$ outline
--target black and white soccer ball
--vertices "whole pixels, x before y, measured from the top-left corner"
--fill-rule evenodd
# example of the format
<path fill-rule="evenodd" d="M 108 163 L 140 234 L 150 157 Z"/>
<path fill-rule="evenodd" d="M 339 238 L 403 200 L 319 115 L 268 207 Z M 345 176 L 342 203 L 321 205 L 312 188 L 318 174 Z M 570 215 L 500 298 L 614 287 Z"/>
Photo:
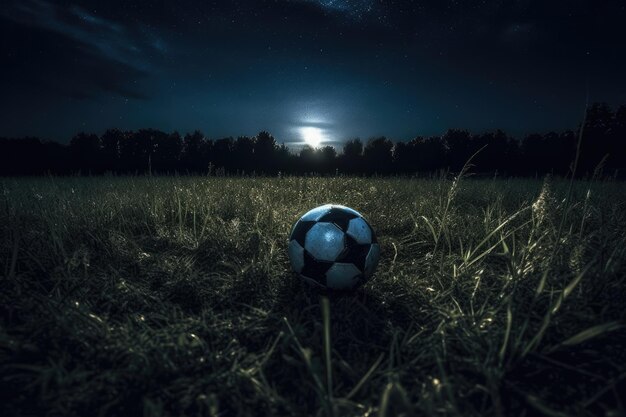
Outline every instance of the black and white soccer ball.
<path fill-rule="evenodd" d="M 380 250 L 374 231 L 360 213 L 346 206 L 328 204 L 313 209 L 302 216 L 294 225 L 289 240 L 288 252 L 292 267 L 302 279 L 311 284 L 325 289 L 342 290 L 353 289 L 367 281 L 373 274 L 379 260 Z"/>

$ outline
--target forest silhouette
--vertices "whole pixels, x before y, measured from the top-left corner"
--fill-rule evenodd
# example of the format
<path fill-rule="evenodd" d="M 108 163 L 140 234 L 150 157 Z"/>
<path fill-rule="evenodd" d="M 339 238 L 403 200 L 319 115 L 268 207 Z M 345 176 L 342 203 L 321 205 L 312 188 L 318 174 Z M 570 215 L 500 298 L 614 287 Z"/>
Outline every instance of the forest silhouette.
<path fill-rule="evenodd" d="M 207 175 L 304 175 L 313 173 L 323 175 L 339 174 L 360 175 L 424 175 L 444 170 L 458 173 L 470 157 L 480 150 L 472 160 L 473 171 L 477 173 L 507 176 L 567 175 L 571 173 L 580 134 L 582 138 L 576 175 L 625 177 L 626 167 L 626 106 L 622 105 L 615 111 L 606 103 L 595 103 L 588 108 L 583 126 L 576 129 L 542 134 L 529 134 L 518 140 L 500 130 L 476 134 L 460 129 L 451 129 L 439 136 L 417 137 L 407 142 L 393 142 L 385 137 L 376 137 L 364 142 L 359 139 L 347 140 L 339 151 L 332 146 L 313 148 L 305 145 L 297 153 L 284 144 L 279 144 L 270 133 L 263 131 L 254 137 L 242 136 L 236 138 L 208 139 L 199 130 L 182 136 L 178 132 L 168 133 L 153 129 L 142 129 L 135 131 L 107 130 L 102 136 L 80 132 L 66 145 L 33 137 L 12 139 L 0 137 L 0 176 L 38 175 L 99 175 L 107 173 L 141 175 L 196 174 Z"/>

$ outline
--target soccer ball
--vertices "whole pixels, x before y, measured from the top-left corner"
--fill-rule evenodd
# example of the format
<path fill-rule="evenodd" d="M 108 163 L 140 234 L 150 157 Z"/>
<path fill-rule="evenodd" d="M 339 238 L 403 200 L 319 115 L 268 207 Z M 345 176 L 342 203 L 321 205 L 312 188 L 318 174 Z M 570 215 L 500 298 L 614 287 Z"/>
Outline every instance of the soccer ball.
<path fill-rule="evenodd" d="M 302 216 L 294 225 L 289 240 L 288 252 L 292 268 L 304 281 L 321 288 L 337 290 L 348 290 L 353 289 L 365 282 L 372 276 L 379 260 L 380 249 L 374 231 L 360 213 L 346 206 L 328 204 L 313 209 Z"/>

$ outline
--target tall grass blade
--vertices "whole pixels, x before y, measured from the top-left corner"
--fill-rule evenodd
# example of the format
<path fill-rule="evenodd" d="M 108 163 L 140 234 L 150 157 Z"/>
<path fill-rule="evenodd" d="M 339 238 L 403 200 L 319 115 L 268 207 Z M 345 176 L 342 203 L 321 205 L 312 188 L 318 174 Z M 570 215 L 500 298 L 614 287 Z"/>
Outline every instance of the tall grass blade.
<path fill-rule="evenodd" d="M 382 362 L 384 358 L 384 353 L 381 353 L 377 359 L 374 363 L 365 374 L 359 381 L 355 386 L 347 395 L 345 398 L 348 399 L 352 398 L 361 388 L 371 377 L 378 367 Z"/>
<path fill-rule="evenodd" d="M 571 346 L 583 343 L 589 340 L 607 333 L 624 328 L 624 324 L 614 321 L 610 322 L 594 326 L 582 331 L 560 343 L 561 346 Z"/>
<path fill-rule="evenodd" d="M 529 352 L 533 351 L 538 346 L 551 322 L 553 315 L 557 313 L 563 302 L 580 282 L 592 264 L 588 264 L 581 272 L 574 277 L 574 278 L 559 295 L 545 315 L 539 330 L 527 345 L 522 353 L 522 357 L 526 356 Z"/>
<path fill-rule="evenodd" d="M 507 305 L 507 313 L 506 320 L 507 318 L 504 339 L 501 348 L 499 352 L 499 362 L 501 366 L 503 364 L 509 339 L 511 333 L 512 323 L 512 317 L 511 302 L 509 301 Z"/>
<path fill-rule="evenodd" d="M 331 361 L 331 349 L 330 314 L 330 305 L 328 297 L 325 295 L 321 295 L 321 301 L 323 320 L 324 347 L 324 351 L 326 372 L 326 386 L 328 398 L 332 400 L 333 394 L 332 362 Z"/>

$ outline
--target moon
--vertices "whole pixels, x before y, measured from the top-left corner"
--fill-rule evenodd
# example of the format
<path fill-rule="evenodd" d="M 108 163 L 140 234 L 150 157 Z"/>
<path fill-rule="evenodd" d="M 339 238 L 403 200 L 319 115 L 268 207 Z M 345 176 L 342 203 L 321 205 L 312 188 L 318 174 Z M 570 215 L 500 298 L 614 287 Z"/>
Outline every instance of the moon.
<path fill-rule="evenodd" d="M 300 128 L 300 134 L 304 142 L 308 145 L 314 148 L 319 147 L 324 140 L 324 136 L 321 128 L 314 127 L 308 126 Z"/>

